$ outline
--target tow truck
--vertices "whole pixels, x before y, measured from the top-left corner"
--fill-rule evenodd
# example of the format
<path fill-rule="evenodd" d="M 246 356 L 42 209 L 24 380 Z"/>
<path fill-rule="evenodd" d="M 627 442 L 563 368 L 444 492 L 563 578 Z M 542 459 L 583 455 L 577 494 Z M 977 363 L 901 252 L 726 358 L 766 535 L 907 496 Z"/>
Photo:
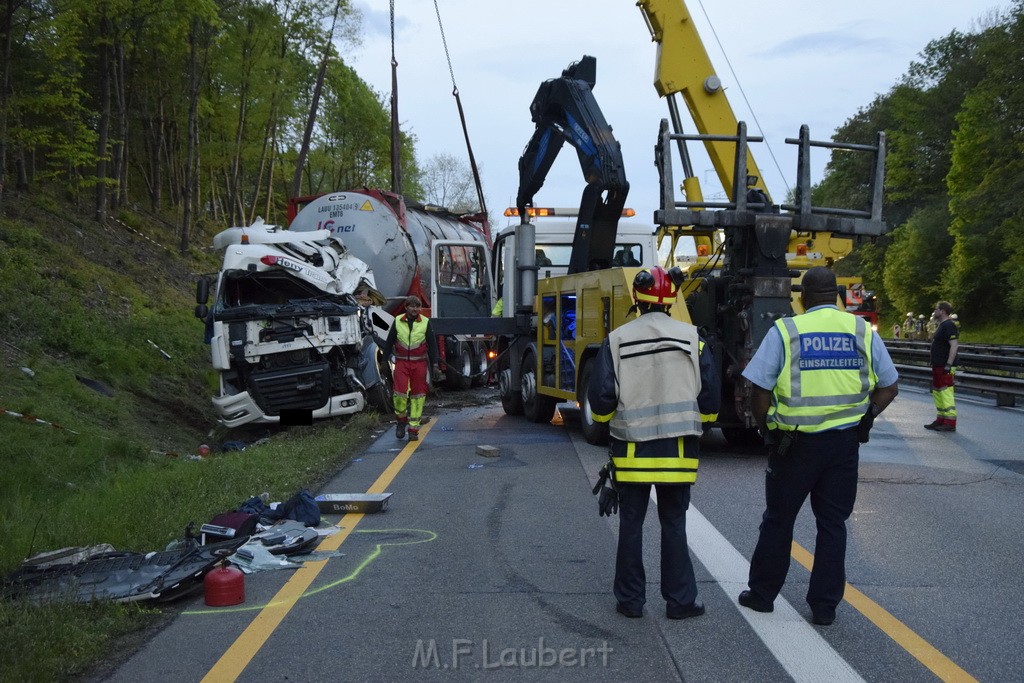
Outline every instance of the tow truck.
<path fill-rule="evenodd" d="M 814 265 L 828 265 L 844 255 L 854 239 L 873 239 L 889 231 L 881 216 L 885 147 L 883 132 L 871 145 L 812 140 L 807 126 L 786 143 L 798 145 L 797 184 L 793 204 L 774 204 L 753 161 L 749 145 L 760 141 L 735 117 L 682 0 L 641 0 L 638 4 L 659 50 L 655 86 L 668 103 L 670 117 L 660 123 L 654 160 L 659 172 L 659 206 L 654 217 L 660 236 L 675 240 L 691 236 L 705 256 L 690 267 L 672 316 L 695 323 L 712 348 L 723 380 L 723 402 L 717 425 L 730 443 L 751 443 L 757 438 L 750 406 L 750 387 L 740 374 L 764 336 L 778 318 L 801 312 L 796 297 L 802 272 Z M 609 332 L 626 321 L 631 305 L 631 283 L 637 268 L 611 267 L 618 215 L 628 189 L 619 148 L 592 95 L 596 62 L 586 57 L 540 88 L 530 109 L 537 128 L 520 161 L 520 189 L 516 204 L 523 222 L 516 227 L 517 245 L 514 260 L 506 252 L 504 272 L 518 275 L 502 283 L 506 314 L 519 320 L 517 333 L 503 342 L 499 379 L 504 410 L 539 423 L 550 420 L 559 401 L 578 402 L 582 431 L 590 443 L 603 443 L 608 436 L 603 424 L 594 422 L 586 397 L 592 359 Z M 528 209 L 563 142 L 576 147 L 587 182 L 566 275 L 537 278 L 534 225 L 528 222 Z M 813 206 L 811 202 L 810 151 L 815 147 L 872 154 L 872 178 L 865 180 L 865 207 L 854 208 Z M 687 143 L 704 143 L 726 191 L 728 202 L 706 202 L 690 166 Z M 684 134 L 676 94 L 682 94 L 698 133 Z M 673 149 L 681 160 L 683 197 L 677 200 Z"/>
<path fill-rule="evenodd" d="M 880 131 L 872 145 L 812 140 L 807 126 L 802 126 L 798 137 L 785 142 L 797 146 L 797 180 L 793 203 L 773 204 L 748 146 L 763 139 L 748 134 L 745 125 L 736 118 L 683 0 L 639 0 L 638 5 L 658 49 L 655 88 L 667 100 L 670 117 L 661 123 L 654 157 L 660 180 L 660 208 L 654 213 L 660 234 L 676 239 L 688 234 L 709 253 L 689 271 L 689 281 L 681 290 L 694 323 L 711 345 L 722 377 L 723 401 L 717 424 L 731 443 L 749 443 L 756 440 L 755 422 L 750 409 L 750 384 L 740 375 L 762 339 L 778 318 L 801 312 L 796 294 L 802 273 L 814 265 L 830 266 L 849 252 L 854 240 L 875 239 L 890 230 L 881 218 L 886 136 Z M 863 181 L 866 190 L 860 208 L 812 206 L 810 167 L 810 149 L 819 148 L 871 154 L 872 177 Z M 706 202 L 692 171 L 687 150 L 687 142 L 703 142 L 729 199 L 725 202 Z M 681 94 L 698 133 L 684 134 L 675 95 Z M 672 150 L 678 150 L 683 196 L 677 199 Z"/>

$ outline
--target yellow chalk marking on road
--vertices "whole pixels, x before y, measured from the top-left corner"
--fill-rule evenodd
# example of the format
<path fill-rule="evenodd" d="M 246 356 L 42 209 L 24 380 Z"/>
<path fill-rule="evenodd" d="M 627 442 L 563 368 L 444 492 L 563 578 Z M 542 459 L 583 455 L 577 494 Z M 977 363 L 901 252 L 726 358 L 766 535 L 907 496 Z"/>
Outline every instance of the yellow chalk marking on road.
<path fill-rule="evenodd" d="M 352 532 L 359 534 L 421 534 L 422 538 L 397 542 L 377 543 L 372 551 L 346 576 L 315 589 L 309 590 L 301 594 L 300 598 L 306 598 L 324 591 L 355 580 L 364 569 L 383 554 L 384 548 L 411 545 L 433 541 L 437 539 L 437 533 L 429 530 L 396 528 L 394 529 L 359 529 Z M 221 615 L 232 612 L 256 612 L 271 606 L 277 606 L 281 604 L 272 600 L 263 604 L 254 604 L 204 609 L 184 610 L 182 614 L 191 616 L 200 615 Z M 315 560 L 306 560 L 309 564 Z"/>
<path fill-rule="evenodd" d="M 295 604 L 312 583 L 328 561 L 321 560 L 307 563 L 290 578 L 269 603 L 255 618 L 214 665 L 202 680 L 210 683 L 236 680 L 241 673 Z M 422 427 L 420 434 L 421 441 L 409 442 L 369 488 L 366 493 L 383 493 L 392 482 L 434 424 L 433 420 Z M 339 520 L 340 532 L 323 540 L 321 546 L 324 551 L 337 550 L 364 517 L 364 513 L 348 513 Z"/>
<path fill-rule="evenodd" d="M 850 584 L 846 582 L 844 599 L 873 623 L 901 647 L 931 671 L 942 681 L 962 683 L 977 682 L 977 680 L 887 611 Z M 792 545 L 792 557 L 809 571 L 813 564 L 813 555 L 794 541 Z"/>

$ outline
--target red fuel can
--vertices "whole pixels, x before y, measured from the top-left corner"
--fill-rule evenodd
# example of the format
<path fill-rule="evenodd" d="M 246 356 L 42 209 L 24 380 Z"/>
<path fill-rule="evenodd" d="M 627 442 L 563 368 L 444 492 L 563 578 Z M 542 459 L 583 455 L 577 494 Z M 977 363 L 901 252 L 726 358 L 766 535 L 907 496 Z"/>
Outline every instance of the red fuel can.
<path fill-rule="evenodd" d="M 211 571 L 204 577 L 204 594 L 205 604 L 209 606 L 227 606 L 239 604 L 245 601 L 244 573 L 236 567 L 230 566 L 226 562 Z"/>

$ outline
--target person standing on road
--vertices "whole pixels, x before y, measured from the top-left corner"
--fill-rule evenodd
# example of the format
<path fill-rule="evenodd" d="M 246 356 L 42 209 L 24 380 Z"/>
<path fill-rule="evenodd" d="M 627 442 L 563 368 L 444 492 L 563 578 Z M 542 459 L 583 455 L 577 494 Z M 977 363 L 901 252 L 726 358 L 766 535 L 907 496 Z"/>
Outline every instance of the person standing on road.
<path fill-rule="evenodd" d="M 661 589 L 669 619 L 682 619 L 704 615 L 704 605 L 698 601 L 694 571 L 687 546 L 686 512 L 697 473 L 702 422 L 716 420 L 720 401 L 719 380 L 708 345 L 700 338 L 695 326 L 670 318 L 668 313 L 677 296 L 677 286 L 666 269 L 655 267 L 636 274 L 632 294 L 641 315 L 610 333 L 598 355 L 588 397 L 596 421 L 609 422 L 611 479 L 617 491 L 620 519 L 614 586 L 618 612 L 629 618 L 641 617 L 646 599 L 646 578 L 642 554 L 643 526 L 649 503 L 651 485 L 655 485 L 661 532 Z"/>
<path fill-rule="evenodd" d="M 958 350 L 959 328 L 951 317 L 953 308 L 949 302 L 941 301 L 936 304 L 933 316 L 938 323 L 930 348 L 930 363 L 932 367 L 932 385 L 931 394 L 938 415 L 933 422 L 925 425 L 926 429 L 943 432 L 956 432 L 957 415 L 955 405 L 953 368 Z"/>
<path fill-rule="evenodd" d="M 768 448 L 765 488 L 766 505 L 749 571 L 748 589 L 739 594 L 739 604 L 758 612 L 770 612 L 788 574 L 795 519 L 809 494 L 817 527 L 814 558 L 806 599 L 811 608 L 813 624 L 831 625 L 845 589 L 846 521 L 853 510 L 857 488 L 859 444 L 867 441 L 873 421 L 898 395 L 898 374 L 883 343 L 863 318 L 836 309 L 836 276 L 826 267 L 813 267 L 803 275 L 801 299 L 806 313 L 777 320 L 742 373 L 752 384 L 752 409 Z"/>
<path fill-rule="evenodd" d="M 395 319 L 382 350 L 384 357 L 389 359 L 394 352 L 394 370 L 393 403 L 397 420 L 396 438 L 405 439 L 407 428 L 409 441 L 417 441 L 428 387 L 427 378 L 428 369 L 433 367 L 435 374 L 440 374 L 442 369 L 438 359 L 438 348 L 436 338 L 432 331 L 429 318 L 421 313 L 422 303 L 416 295 L 411 295 L 405 301 L 405 313 Z"/>

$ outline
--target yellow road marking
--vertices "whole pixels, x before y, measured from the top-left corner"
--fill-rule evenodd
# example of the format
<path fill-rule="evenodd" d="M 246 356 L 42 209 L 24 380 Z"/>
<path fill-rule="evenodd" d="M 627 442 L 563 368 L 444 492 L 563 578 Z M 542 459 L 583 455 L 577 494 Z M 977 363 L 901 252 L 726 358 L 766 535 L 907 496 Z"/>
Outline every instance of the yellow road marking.
<path fill-rule="evenodd" d="M 236 680 L 244 669 L 288 613 L 297 600 L 308 588 L 326 564 L 327 559 L 307 563 L 292 576 L 214 665 L 202 680 L 211 683 Z M 422 441 L 408 443 L 369 488 L 367 493 L 383 493 Z M 340 532 L 323 540 L 318 548 L 327 551 L 337 550 L 364 517 L 364 513 L 348 513 L 339 520 Z M 432 420 L 421 428 L 420 434 L 421 440 L 430 430 L 436 420 Z"/>
<path fill-rule="evenodd" d="M 963 683 L 972 682 L 977 683 L 976 679 L 931 645 L 890 613 L 847 582 L 845 589 L 845 600 L 865 616 L 906 651 L 930 670 L 942 681 Z M 792 545 L 792 557 L 809 571 L 814 559 L 812 554 L 794 541 Z"/>

